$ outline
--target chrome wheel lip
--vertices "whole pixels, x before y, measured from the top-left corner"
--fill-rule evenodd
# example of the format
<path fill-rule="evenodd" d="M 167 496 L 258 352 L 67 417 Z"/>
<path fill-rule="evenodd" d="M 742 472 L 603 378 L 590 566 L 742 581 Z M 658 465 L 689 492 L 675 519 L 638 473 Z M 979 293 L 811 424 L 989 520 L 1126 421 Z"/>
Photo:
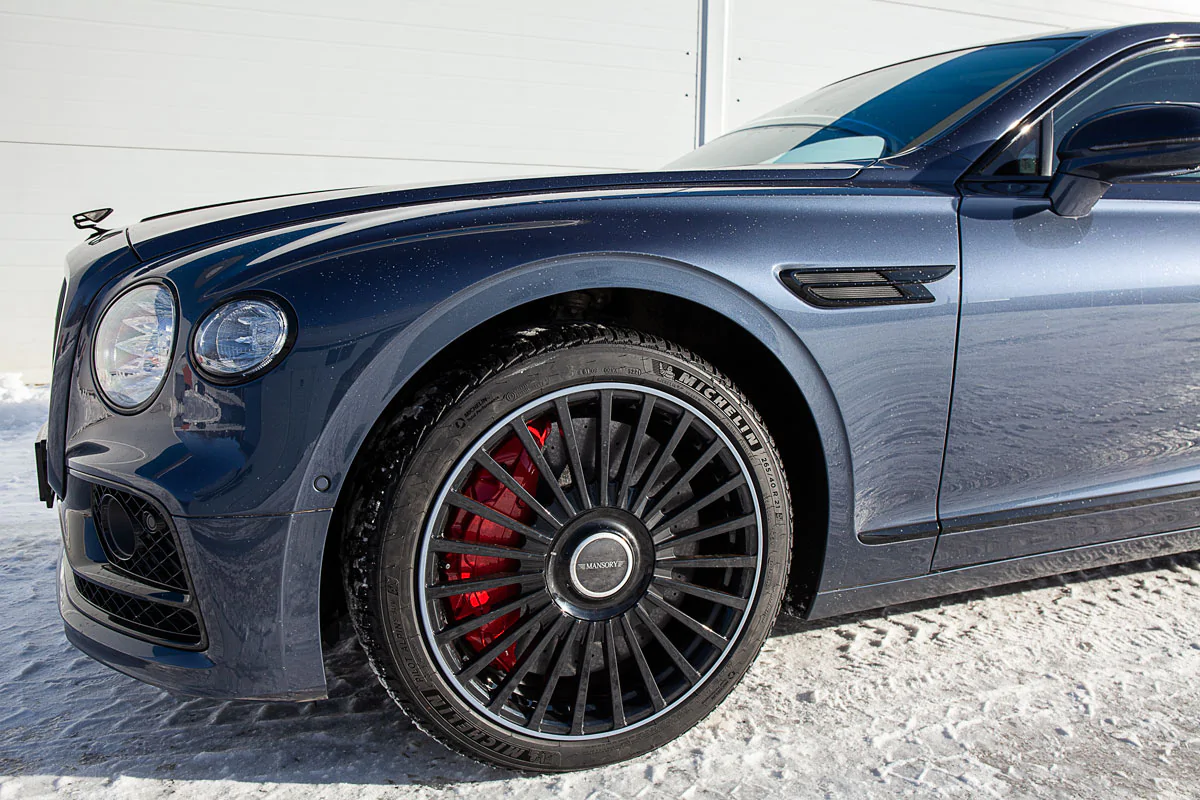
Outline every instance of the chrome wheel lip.
<path fill-rule="evenodd" d="M 714 420 L 714 416 L 701 410 L 688 400 L 646 384 L 619 382 L 583 382 L 538 397 L 511 411 L 471 442 L 445 478 L 428 515 L 419 545 L 417 569 L 415 574 L 418 608 L 425 646 L 432 654 L 443 678 L 459 698 L 488 720 L 518 734 L 535 740 L 573 742 L 604 739 L 627 734 L 649 724 L 680 707 L 719 671 L 734 651 L 751 616 L 763 576 L 762 563 L 766 548 L 762 507 L 751 471 L 738 448 Z M 744 611 L 728 638 L 729 643 L 697 683 L 689 687 L 677 698 L 643 719 L 614 730 L 574 735 L 550 733 L 529 729 L 488 709 L 468 689 L 459 686 L 452 668 L 436 643 L 437 632 L 433 629 L 431 617 L 427 610 L 429 601 L 425 578 L 428 573 L 431 540 L 435 538 L 442 509 L 447 507 L 446 500 L 463 471 L 471 467 L 476 453 L 503 429 L 532 410 L 559 399 L 582 393 L 603 390 L 625 391 L 654 396 L 670 403 L 704 421 L 707 426 L 722 442 L 735 461 L 745 483 L 754 510 L 756 539 L 754 577 Z"/>

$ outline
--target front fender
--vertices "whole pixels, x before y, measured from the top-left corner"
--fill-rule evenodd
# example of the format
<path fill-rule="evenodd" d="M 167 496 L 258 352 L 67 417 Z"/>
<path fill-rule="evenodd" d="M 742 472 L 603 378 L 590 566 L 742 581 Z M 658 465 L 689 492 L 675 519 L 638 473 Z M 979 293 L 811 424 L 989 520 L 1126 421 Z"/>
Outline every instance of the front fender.
<path fill-rule="evenodd" d="M 523 303 L 589 287 L 646 290 L 679 296 L 711 309 L 747 331 L 777 357 L 811 409 L 827 460 L 830 537 L 822 586 L 830 588 L 915 574 L 928 570 L 931 520 L 947 409 L 957 307 L 957 275 L 931 287 L 937 301 L 925 306 L 830 312 L 806 306 L 778 280 L 777 270 L 787 264 L 921 266 L 958 262 L 954 199 L 923 192 L 801 188 L 765 192 L 730 189 L 699 193 L 629 189 L 616 194 L 465 201 L 358 214 L 266 231 L 144 265 L 110 292 L 148 276 L 160 277 L 176 288 L 180 313 L 178 342 L 189 342 L 192 325 L 218 303 L 248 291 L 277 293 L 294 307 L 299 326 L 295 346 L 280 365 L 261 377 L 240 386 L 210 386 L 193 370 L 185 347 L 179 347 L 167 385 L 153 407 L 131 418 L 112 414 L 98 401 L 86 362 L 79 363 L 67 448 L 72 467 L 121 480 L 160 499 L 172 514 L 185 517 L 285 513 L 333 508 L 358 451 L 375 422 L 422 367 L 465 333 Z M 922 523 L 918 539 L 881 546 L 863 544 L 855 533 L 896 528 L 910 521 Z M 317 477 L 330 479 L 326 491 L 316 489 Z"/>
<path fill-rule="evenodd" d="M 743 328 L 778 356 L 810 406 L 827 459 L 831 529 L 851 530 L 852 485 L 846 435 L 835 398 L 817 363 L 794 332 L 767 307 L 747 291 L 714 274 L 682 262 L 634 254 L 595 253 L 545 259 L 492 275 L 438 303 L 395 337 L 358 376 L 317 441 L 302 486 L 305 491 L 297 505 L 314 508 L 342 489 L 347 472 L 371 427 L 392 400 L 428 361 L 452 342 L 514 306 L 568 292 L 590 289 L 632 289 L 666 293 L 706 306 Z M 334 488 L 326 495 L 311 489 L 321 474 L 330 478 Z"/>

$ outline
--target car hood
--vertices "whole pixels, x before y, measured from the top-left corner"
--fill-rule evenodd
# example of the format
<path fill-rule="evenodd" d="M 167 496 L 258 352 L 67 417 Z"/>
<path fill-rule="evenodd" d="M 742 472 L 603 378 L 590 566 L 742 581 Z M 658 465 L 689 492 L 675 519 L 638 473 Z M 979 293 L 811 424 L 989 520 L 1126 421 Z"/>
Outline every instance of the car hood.
<path fill-rule="evenodd" d="M 829 181 L 846 181 L 856 176 L 863 166 L 854 164 L 828 164 L 769 169 L 745 168 L 706 171 L 643 172 L 504 179 L 470 183 L 452 183 L 358 188 L 277 196 L 189 209 L 151 217 L 127 228 L 128 241 L 140 261 L 149 261 L 178 251 L 263 230 L 316 219 L 385 208 L 450 200 L 504 197 L 564 191 L 711 185 L 825 183 Z"/>

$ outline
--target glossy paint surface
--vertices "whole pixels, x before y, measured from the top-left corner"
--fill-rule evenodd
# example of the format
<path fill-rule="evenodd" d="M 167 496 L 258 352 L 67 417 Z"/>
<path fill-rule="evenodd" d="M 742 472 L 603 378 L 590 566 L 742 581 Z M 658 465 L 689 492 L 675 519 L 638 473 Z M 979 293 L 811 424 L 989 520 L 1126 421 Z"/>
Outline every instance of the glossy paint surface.
<path fill-rule="evenodd" d="M 592 176 L 321 193 L 224 205 L 156 218 L 72 252 L 55 364 L 49 446 L 51 482 L 61 497 L 68 473 L 123 485 L 158 500 L 179 530 L 210 640 L 203 654 L 151 646 L 80 617 L 65 581 L 60 599 L 72 641 L 107 663 L 151 682 L 207 695 L 310 698 L 323 691 L 318 612 L 321 562 L 331 511 L 368 430 L 424 364 L 473 328 L 520 304 L 582 289 L 619 288 L 667 293 L 705 306 L 739 326 L 771 352 L 809 405 L 826 463 L 829 507 L 825 546 L 813 616 L 1011 580 L 1036 572 L 1166 551 L 1187 538 L 1159 533 L 1197 528 L 1189 486 L 1200 485 L 1195 447 L 1195 311 L 1199 296 L 1193 199 L 1177 187 L 1117 187 L 1088 220 L 1052 218 L 1041 198 L 961 195 L 958 180 L 1015 122 L 1047 105 L 1061 88 L 1128 47 L 1168 34 L 1166 26 L 1141 26 L 1087 37 L 925 147 L 873 165 Z M 161 394 L 138 415 L 115 414 L 97 395 L 88 357 L 100 310 L 124 288 L 151 277 L 168 283 L 179 299 L 179 342 L 188 343 L 194 324 L 220 302 L 255 291 L 277 295 L 296 311 L 297 341 L 277 368 L 243 385 L 217 386 L 203 380 L 180 345 Z M 781 269 L 949 267 L 945 277 L 928 284 L 929 304 L 820 309 L 804 302 L 779 279 Z M 804 486 L 792 486 L 793 501 L 805 502 Z"/>
<path fill-rule="evenodd" d="M 1179 507 L 1158 510 L 1172 521 L 1155 523 L 1144 503 L 1094 516 L 1074 533 L 1063 522 L 1018 524 L 1021 516 L 1042 517 L 1047 506 L 1094 497 L 1119 506 L 1128 494 L 1149 489 L 1164 489 L 1200 482 L 1200 394 L 1196 390 L 1200 366 L 1200 212 L 1200 182 L 1177 182 L 1169 196 L 1151 184 L 1129 184 L 1110 192 L 1087 217 L 1073 221 L 1050 213 L 1044 201 L 968 196 L 962 206 L 963 302 L 955 391 L 940 508 L 943 524 L 951 531 L 1008 511 L 1016 524 L 947 534 L 939 546 L 935 567 L 960 565 L 1122 538 L 1138 532 L 1181 528 L 1200 519 L 1194 507 L 1178 521 Z"/>
<path fill-rule="evenodd" d="M 548 192 L 613 188 L 631 189 L 672 185 L 683 187 L 746 182 L 794 183 L 809 180 L 828 181 L 849 179 L 859 172 L 859 166 L 829 164 L 808 166 L 801 165 L 789 170 L 749 169 L 712 171 L 612 173 L 498 180 L 467 184 L 454 183 L 348 189 L 256 199 L 181 211 L 149 218 L 129 229 L 129 242 L 141 259 L 146 261 L 210 241 L 221 240 L 291 223 L 408 205 L 483 198 L 492 199 Z"/>
<path fill-rule="evenodd" d="M 280 513 L 331 507 L 355 448 L 404 381 L 447 342 L 514 304 L 584 287 L 645 288 L 691 298 L 736 319 L 757 318 L 776 330 L 772 349 L 806 353 L 785 363 L 801 382 L 828 386 L 832 408 L 822 416 L 828 436 L 848 439 L 850 461 L 861 463 L 860 495 L 839 502 L 855 511 L 852 529 L 866 531 L 932 522 L 948 405 L 958 287 L 955 273 L 929 286 L 937 301 L 925 305 L 825 311 L 808 306 L 777 278 L 778 266 L 924 266 L 956 262 L 954 199 L 910 191 L 864 193 L 845 188 L 783 190 L 725 189 L 583 193 L 424 205 L 302 225 L 231 241 L 137 271 L 138 277 L 159 276 L 180 289 L 180 341 L 187 341 L 193 322 L 222 300 L 250 289 L 278 294 L 292 305 L 299 321 L 296 344 L 279 368 L 243 386 L 215 387 L 202 381 L 181 351 L 161 399 L 136 419 L 112 414 L 95 393 L 86 363 L 75 380 L 83 399 L 73 408 L 68 446 L 72 467 L 108 474 L 161 498 L 173 513 L 189 516 Z M 429 325 L 446 325 L 437 348 L 416 344 Z M 331 477 L 334 490 L 322 494 L 311 487 L 317 473 Z M 838 491 L 849 494 L 852 482 L 844 478 Z M 908 235 L 915 220 L 924 235 Z M 859 214 L 843 213 L 850 202 Z"/>
<path fill-rule="evenodd" d="M 308 223 L 245 237 L 137 268 L 99 293 L 79 334 L 78 352 L 89 353 L 97 313 L 130 282 L 158 276 L 176 288 L 180 307 L 179 341 L 187 341 L 194 323 L 216 304 L 249 289 L 276 293 L 292 304 L 300 324 L 297 341 L 280 367 L 243 386 L 217 387 L 199 378 L 181 348 L 162 392 L 149 408 L 133 417 L 110 412 L 95 390 L 87 358 L 76 359 L 66 441 L 70 469 L 126 485 L 160 500 L 182 533 L 209 634 L 212 669 L 164 672 L 158 663 L 120 665 L 141 678 L 209 694 L 217 684 L 233 694 L 306 696 L 321 669 L 317 612 L 324 525 L 358 446 L 390 399 L 423 363 L 472 326 L 518 303 L 578 288 L 623 286 L 669 292 L 706 304 L 752 330 L 782 359 L 813 407 L 829 458 L 834 523 L 841 532 L 932 523 L 949 395 L 958 289 L 956 273 L 929 286 L 937 301 L 921 306 L 824 311 L 804 304 L 777 277 L 778 266 L 922 266 L 955 262 L 954 198 L 909 190 L 864 192 L 841 186 L 787 189 L 629 190 L 430 204 Z M 878 550 L 844 534 L 830 544 L 827 580 L 847 585 Z M 914 575 L 928 565 L 934 541 L 927 537 L 877 563 L 879 575 Z M 247 650 L 230 644 L 247 638 L 292 643 Z M 267 594 L 284 586 L 300 595 L 267 607 Z M 333 490 L 319 493 L 313 486 L 317 475 L 330 476 Z M 290 685 L 270 685 L 286 663 Z M 867 479 L 856 483 L 849 474 L 856 462 Z M 905 235 L 915 218 L 925 235 Z M 845 214 L 849 202 L 862 214 Z M 884 387 L 881 372 L 895 377 Z"/>

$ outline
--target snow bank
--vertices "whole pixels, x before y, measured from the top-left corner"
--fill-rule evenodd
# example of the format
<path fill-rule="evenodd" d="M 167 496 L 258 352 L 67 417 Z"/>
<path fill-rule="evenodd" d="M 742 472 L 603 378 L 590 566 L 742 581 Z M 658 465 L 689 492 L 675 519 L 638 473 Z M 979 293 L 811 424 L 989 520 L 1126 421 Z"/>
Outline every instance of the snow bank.
<path fill-rule="evenodd" d="M 8 438 L 12 436 L 24 434 L 37 429 L 47 419 L 49 396 L 49 388 L 45 386 L 28 386 L 22 381 L 20 373 L 0 373 L 0 437 Z"/>

